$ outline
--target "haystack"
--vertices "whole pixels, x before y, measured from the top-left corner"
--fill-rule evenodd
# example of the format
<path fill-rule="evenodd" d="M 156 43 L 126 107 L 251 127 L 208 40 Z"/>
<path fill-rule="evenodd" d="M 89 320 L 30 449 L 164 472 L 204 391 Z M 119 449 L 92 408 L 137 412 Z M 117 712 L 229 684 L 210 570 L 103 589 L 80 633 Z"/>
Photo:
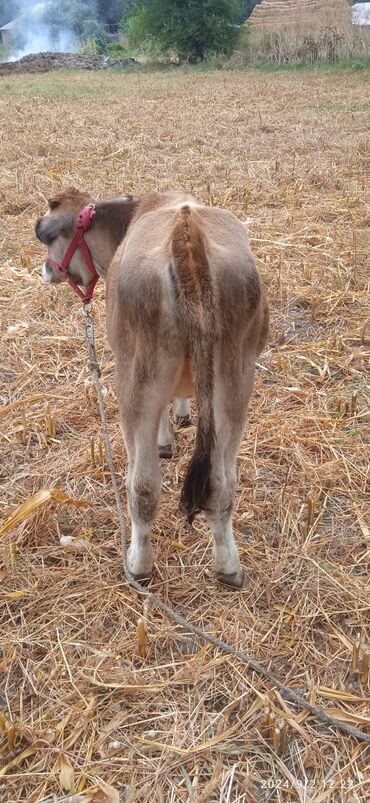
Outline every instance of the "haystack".
<path fill-rule="evenodd" d="M 336 27 L 351 24 L 351 12 L 347 0 L 262 0 L 262 3 L 255 7 L 248 21 L 248 25 L 253 28 L 259 28 L 278 29 L 286 27 L 314 26 L 327 27 L 327 26 Z"/>

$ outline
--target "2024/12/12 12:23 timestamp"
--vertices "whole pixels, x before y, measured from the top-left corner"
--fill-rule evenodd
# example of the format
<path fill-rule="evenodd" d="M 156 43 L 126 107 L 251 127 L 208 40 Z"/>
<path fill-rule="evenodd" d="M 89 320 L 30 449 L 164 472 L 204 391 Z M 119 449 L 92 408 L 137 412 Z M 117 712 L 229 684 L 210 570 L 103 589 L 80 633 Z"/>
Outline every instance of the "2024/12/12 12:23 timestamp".
<path fill-rule="evenodd" d="M 310 792 L 316 792 L 320 790 L 330 789 L 334 790 L 339 784 L 342 790 L 350 790 L 354 788 L 356 784 L 355 779 L 351 778 L 341 780 L 332 778 L 316 780 L 317 779 L 308 779 L 304 781 L 297 779 L 294 783 L 288 779 L 281 779 L 270 777 L 260 782 L 261 789 L 275 790 L 279 788 L 284 789 L 293 789 L 294 787 L 298 787 L 308 793 Z"/>

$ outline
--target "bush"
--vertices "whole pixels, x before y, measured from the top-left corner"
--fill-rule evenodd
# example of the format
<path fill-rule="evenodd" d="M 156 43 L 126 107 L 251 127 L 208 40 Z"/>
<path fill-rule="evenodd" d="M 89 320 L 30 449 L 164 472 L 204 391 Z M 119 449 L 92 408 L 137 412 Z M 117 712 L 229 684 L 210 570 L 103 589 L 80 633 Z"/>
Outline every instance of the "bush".
<path fill-rule="evenodd" d="M 0 45 L 0 62 L 3 62 L 8 60 L 9 56 L 9 52 L 7 48 L 3 45 Z"/>
<path fill-rule="evenodd" d="M 96 42 L 97 50 L 98 54 L 107 54 L 108 42 L 105 32 L 103 30 L 99 30 L 95 36 L 95 44 Z"/>
<path fill-rule="evenodd" d="M 80 48 L 80 51 L 82 55 L 97 55 L 98 51 L 95 39 L 92 37 L 85 39 Z"/>
<path fill-rule="evenodd" d="M 210 53 L 231 53 L 237 40 L 240 29 L 238 25 L 241 9 L 239 0 L 178 0 L 134 0 L 129 7 L 124 28 L 131 44 L 135 46 L 159 49 L 169 60 L 187 61 L 194 63 L 201 61 Z"/>
<path fill-rule="evenodd" d="M 107 55 L 112 58 L 116 58 L 118 59 L 127 57 L 127 48 L 123 45 L 119 43 L 113 42 L 107 44 Z"/>
<path fill-rule="evenodd" d="M 103 30 L 97 29 L 96 35 L 92 36 L 87 36 L 83 41 L 81 48 L 81 53 L 87 55 L 106 55 L 108 51 L 108 44 L 107 39 Z"/>

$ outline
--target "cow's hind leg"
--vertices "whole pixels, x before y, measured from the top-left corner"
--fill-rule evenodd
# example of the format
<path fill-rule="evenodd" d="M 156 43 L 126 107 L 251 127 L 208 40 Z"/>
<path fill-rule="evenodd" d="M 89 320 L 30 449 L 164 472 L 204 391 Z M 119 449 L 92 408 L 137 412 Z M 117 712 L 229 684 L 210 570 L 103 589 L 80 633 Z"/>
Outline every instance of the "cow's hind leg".
<path fill-rule="evenodd" d="M 144 404 L 142 410 L 134 417 L 130 416 L 131 437 L 132 449 L 128 445 L 129 462 L 127 478 L 127 489 L 129 510 L 131 521 L 131 540 L 127 555 L 128 567 L 133 576 L 137 579 L 142 579 L 150 577 L 153 565 L 153 552 L 151 542 L 151 530 L 159 503 L 161 479 L 157 442 L 157 435 L 159 415 L 152 412 L 150 405 Z"/>
<path fill-rule="evenodd" d="M 241 373 L 230 381 L 221 376 L 215 384 L 215 412 L 216 440 L 212 458 L 211 487 L 212 491 L 207 513 L 207 518 L 213 537 L 213 553 L 216 578 L 224 584 L 237 588 L 242 587 L 244 582 L 244 571 L 241 564 L 232 528 L 232 513 L 236 481 L 236 460 L 245 425 L 248 403 L 253 383 L 253 367 L 245 373 Z"/>
<path fill-rule="evenodd" d="M 188 427 L 192 425 L 191 412 L 191 402 L 189 398 L 176 398 L 174 404 L 174 417 L 177 424 L 181 427 Z"/>
<path fill-rule="evenodd" d="M 161 415 L 158 434 L 158 442 L 159 456 L 162 458 L 170 458 L 174 455 L 176 445 L 172 425 L 170 420 L 168 407 L 166 407 Z M 192 425 L 191 412 L 191 402 L 189 398 L 176 398 L 174 402 L 174 407 L 173 411 L 175 422 L 181 427 L 188 427 Z"/>
<path fill-rule="evenodd" d="M 239 426 L 236 433 L 236 426 L 234 430 L 229 436 L 236 444 L 232 454 L 225 431 L 217 433 L 217 442 L 213 453 L 211 483 L 212 491 L 207 514 L 207 520 L 213 536 L 213 555 L 216 578 L 224 584 L 238 588 L 242 587 L 244 580 L 244 571 L 241 565 L 238 551 L 235 541 L 232 525 L 232 512 L 236 481 L 236 456 L 241 437 L 242 431 Z"/>
<path fill-rule="evenodd" d="M 159 456 L 162 458 L 171 458 L 175 451 L 175 441 L 172 427 L 169 415 L 168 407 L 167 404 L 161 415 L 159 424 L 158 435 L 158 446 Z"/>
<path fill-rule="evenodd" d="M 131 540 L 127 555 L 129 570 L 136 579 L 142 579 L 150 577 L 153 565 L 153 553 L 150 536 L 153 523 L 159 504 L 161 480 L 158 446 L 160 422 L 166 410 L 176 378 L 177 366 L 175 362 L 166 361 L 159 356 L 157 360 L 157 376 L 146 378 L 145 383 L 134 378 L 128 387 L 121 382 L 117 382 L 117 393 L 120 410 L 121 424 L 128 457 L 127 488 L 129 510 L 131 521 Z M 117 375 L 124 375 L 117 359 Z"/>

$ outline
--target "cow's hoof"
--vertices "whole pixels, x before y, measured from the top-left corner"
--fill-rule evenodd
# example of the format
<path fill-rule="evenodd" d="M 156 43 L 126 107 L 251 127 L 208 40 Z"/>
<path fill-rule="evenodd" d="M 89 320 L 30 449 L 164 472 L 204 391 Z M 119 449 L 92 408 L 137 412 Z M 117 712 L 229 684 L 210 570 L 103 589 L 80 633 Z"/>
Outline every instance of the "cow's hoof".
<path fill-rule="evenodd" d="M 127 568 L 134 580 L 142 584 L 149 581 L 151 578 L 153 566 L 153 551 L 151 545 L 149 544 L 144 548 L 140 550 L 137 549 L 137 545 L 130 545 L 127 551 Z"/>
<path fill-rule="evenodd" d="M 192 426 L 193 426 L 194 423 L 190 415 L 186 415 L 184 416 L 176 416 L 175 421 L 179 428 L 186 428 Z"/>
<path fill-rule="evenodd" d="M 135 574 L 131 572 L 132 578 L 138 583 L 143 586 L 147 586 L 150 582 L 152 577 L 151 573 L 143 573 Z"/>
<path fill-rule="evenodd" d="M 159 457 L 165 459 L 169 459 L 173 457 L 174 453 L 174 448 L 172 444 L 169 444 L 165 445 L 159 445 L 158 447 Z"/>
<path fill-rule="evenodd" d="M 216 579 L 219 583 L 228 587 L 238 589 L 242 588 L 245 582 L 245 573 L 243 567 L 239 567 L 241 568 L 232 573 L 228 574 L 221 572 L 216 572 Z"/>

